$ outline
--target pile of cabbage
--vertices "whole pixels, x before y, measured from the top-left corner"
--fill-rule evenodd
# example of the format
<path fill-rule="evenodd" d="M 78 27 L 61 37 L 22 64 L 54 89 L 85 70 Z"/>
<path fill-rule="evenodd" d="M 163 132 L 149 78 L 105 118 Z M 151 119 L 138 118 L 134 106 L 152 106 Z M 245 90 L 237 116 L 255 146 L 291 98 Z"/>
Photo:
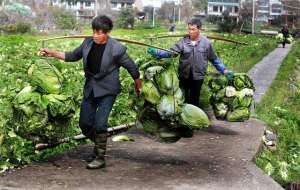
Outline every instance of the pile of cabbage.
<path fill-rule="evenodd" d="M 10 167 L 23 163 L 29 162 L 34 156 L 34 144 L 39 143 L 50 143 L 69 135 L 68 133 L 71 132 L 70 123 L 76 107 L 73 97 L 66 95 L 62 92 L 64 78 L 62 76 L 60 72 L 55 66 L 48 63 L 45 59 L 37 60 L 28 68 L 28 82 L 25 82 L 10 101 L 5 101 L 1 102 L 1 110 L 8 112 L 6 113 L 0 114 L 8 118 L 0 120 L 6 123 L 0 123 L 0 172 L 5 170 Z M 9 93 L 7 89 L 3 89 L 1 93 Z M 20 80 L 15 82 L 20 82 Z M 8 125 L 12 127 L 7 127 Z"/>
<path fill-rule="evenodd" d="M 232 121 L 244 121 L 249 119 L 250 115 L 250 109 L 253 99 L 254 87 L 253 83 L 246 73 L 235 73 L 232 80 L 228 81 L 225 76 L 220 76 L 216 78 L 211 79 L 208 84 L 212 92 L 211 99 L 210 97 L 210 102 L 213 108 L 215 115 L 217 119 Z"/>
<path fill-rule="evenodd" d="M 175 66 L 176 62 L 171 59 L 167 60 L 157 60 L 149 58 L 145 58 L 137 61 L 142 74 L 143 84 L 141 95 L 137 100 L 136 105 L 138 105 L 137 126 L 143 129 L 147 133 L 156 139 L 160 142 L 172 143 L 178 141 L 182 136 L 183 131 L 204 128 L 209 126 L 210 122 L 206 114 L 198 107 L 184 103 L 184 95 L 182 91 L 179 87 L 179 82 L 177 74 L 177 66 Z"/>
<path fill-rule="evenodd" d="M 30 80 L 30 84 L 24 87 L 16 96 L 13 102 L 15 133 L 22 137 L 33 142 L 51 142 L 56 140 L 64 135 L 71 118 L 75 112 L 75 103 L 72 97 L 67 95 L 62 94 L 63 77 L 59 70 L 55 66 L 50 64 L 44 59 L 40 59 L 30 66 L 28 70 L 28 76 Z"/>
<path fill-rule="evenodd" d="M 278 33 L 280 34 L 276 35 L 275 39 L 276 39 L 278 43 L 282 43 L 284 41 L 284 37 L 282 33 Z M 286 38 L 286 43 L 290 43 L 288 44 L 292 43 L 294 39 L 293 38 L 289 33 L 289 35 L 287 39 Z"/>

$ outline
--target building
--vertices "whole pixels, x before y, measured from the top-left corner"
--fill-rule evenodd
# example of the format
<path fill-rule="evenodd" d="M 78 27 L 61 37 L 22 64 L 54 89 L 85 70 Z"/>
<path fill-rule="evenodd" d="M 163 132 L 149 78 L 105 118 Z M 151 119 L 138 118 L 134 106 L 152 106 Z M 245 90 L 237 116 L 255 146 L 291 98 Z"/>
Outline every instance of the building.
<path fill-rule="evenodd" d="M 64 9 L 74 11 L 77 17 L 92 17 L 94 16 L 95 8 L 95 0 L 83 0 L 71 2 L 58 0 L 52 0 L 51 3 L 53 6 L 57 6 L 61 8 L 66 8 Z"/>
<path fill-rule="evenodd" d="M 133 7 L 133 5 L 135 1 L 136 0 L 110 0 L 111 4 L 112 11 L 113 10 L 120 10 L 121 8 L 132 7 Z"/>
<path fill-rule="evenodd" d="M 221 16 L 223 12 L 228 11 L 229 11 L 229 15 L 234 17 L 238 17 L 239 13 L 240 5 L 240 1 L 238 0 L 208 0 L 207 16 L 208 15 Z"/>
<path fill-rule="evenodd" d="M 257 21 L 265 22 L 269 22 L 274 19 L 275 19 L 279 16 L 281 16 L 283 11 L 282 4 L 279 0 L 258 0 L 257 3 L 258 7 L 257 16 Z"/>
<path fill-rule="evenodd" d="M 95 14 L 95 10 L 97 5 L 95 4 L 95 0 L 81 0 L 70 2 L 72 1 L 53 0 L 51 0 L 51 4 L 54 6 L 56 6 L 70 10 L 75 12 L 77 17 L 93 17 Z M 135 1 L 136 0 L 109 0 L 106 2 L 110 2 L 110 6 L 108 6 L 111 11 L 112 10 L 119 11 L 121 8 L 126 7 L 132 7 Z M 101 8 L 100 5 L 98 5 L 98 8 Z M 105 10 L 108 11 L 110 11 L 109 10 Z"/>

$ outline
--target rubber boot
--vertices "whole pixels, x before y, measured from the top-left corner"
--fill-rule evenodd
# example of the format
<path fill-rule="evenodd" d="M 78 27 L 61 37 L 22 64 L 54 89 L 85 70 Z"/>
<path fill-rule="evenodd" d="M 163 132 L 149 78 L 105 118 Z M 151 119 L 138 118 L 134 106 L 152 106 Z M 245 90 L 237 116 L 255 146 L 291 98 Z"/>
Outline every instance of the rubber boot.
<path fill-rule="evenodd" d="M 86 133 L 85 136 L 89 139 L 94 143 L 95 143 L 95 140 L 96 132 L 94 128 L 90 130 L 89 133 Z M 86 162 L 90 162 L 94 160 L 96 157 L 95 151 L 92 152 L 94 153 L 89 154 L 85 159 Z"/>
<path fill-rule="evenodd" d="M 88 164 L 87 163 L 87 168 L 90 169 L 97 169 L 105 167 L 105 161 L 104 157 L 106 152 L 107 136 L 107 134 L 105 133 L 101 134 L 96 134 L 95 137 L 95 143 L 94 152 L 96 156 L 96 157 L 93 161 Z"/>

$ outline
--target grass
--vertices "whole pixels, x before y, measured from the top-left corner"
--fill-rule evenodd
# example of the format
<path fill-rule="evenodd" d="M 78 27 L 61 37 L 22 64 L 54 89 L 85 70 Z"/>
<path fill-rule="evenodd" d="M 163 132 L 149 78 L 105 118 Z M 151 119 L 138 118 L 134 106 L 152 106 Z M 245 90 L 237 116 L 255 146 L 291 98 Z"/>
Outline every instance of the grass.
<path fill-rule="evenodd" d="M 272 151 L 265 149 L 260 153 L 256 160 L 257 165 L 261 168 L 278 182 L 284 186 L 293 181 L 300 179 L 300 118 L 299 120 L 300 111 L 300 42 L 297 42 L 283 62 L 276 78 L 273 82 L 270 88 L 264 96 L 261 102 L 257 106 L 256 111 L 258 118 L 264 121 L 272 131 L 276 132 L 278 137 L 276 151 Z"/>

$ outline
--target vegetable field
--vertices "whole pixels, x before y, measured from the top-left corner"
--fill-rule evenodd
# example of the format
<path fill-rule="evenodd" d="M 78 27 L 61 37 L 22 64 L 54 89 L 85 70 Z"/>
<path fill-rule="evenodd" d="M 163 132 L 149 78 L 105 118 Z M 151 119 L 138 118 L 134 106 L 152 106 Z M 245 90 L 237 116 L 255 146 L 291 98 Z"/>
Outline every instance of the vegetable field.
<path fill-rule="evenodd" d="M 78 127 L 79 107 L 82 96 L 82 89 L 84 81 L 84 75 L 81 62 L 67 63 L 49 58 L 40 58 L 37 53 L 42 44 L 37 43 L 37 39 L 44 38 L 40 36 L 4 36 L 0 38 L 0 78 L 1 82 L 0 87 L 0 171 L 3 172 L 10 168 L 28 163 L 34 160 L 42 159 L 48 156 L 62 151 L 88 141 L 77 142 L 61 145 L 51 150 L 39 151 L 34 150 L 34 144 L 41 142 L 51 142 L 64 137 L 81 133 Z M 246 72 L 259 60 L 276 46 L 275 40 L 271 38 L 254 36 L 232 35 L 223 34 L 224 37 L 245 42 L 249 44 L 248 46 L 237 46 L 233 44 L 217 41 L 213 41 L 216 51 L 228 68 L 236 72 Z M 132 105 L 127 102 L 134 102 L 133 89 L 133 81 L 125 70 L 121 70 L 120 74 L 122 86 L 122 91 L 113 108 L 109 121 L 110 126 L 118 125 L 135 121 L 136 115 Z M 129 36 L 130 32 L 121 30 L 111 34 L 114 36 L 138 40 L 157 45 L 166 48 L 170 47 L 179 39 L 173 38 L 161 39 L 150 42 L 141 32 L 137 32 L 134 36 Z M 62 51 L 70 51 L 79 45 L 82 40 L 60 40 L 47 42 L 45 46 L 50 49 L 54 49 Z M 146 49 L 139 46 L 127 45 L 129 55 L 135 60 L 146 57 Z M 204 108 L 208 106 L 210 91 L 206 85 L 202 91 L 201 104 Z M 209 72 L 216 72 L 210 65 Z M 155 29 L 152 33 L 156 33 Z"/>

